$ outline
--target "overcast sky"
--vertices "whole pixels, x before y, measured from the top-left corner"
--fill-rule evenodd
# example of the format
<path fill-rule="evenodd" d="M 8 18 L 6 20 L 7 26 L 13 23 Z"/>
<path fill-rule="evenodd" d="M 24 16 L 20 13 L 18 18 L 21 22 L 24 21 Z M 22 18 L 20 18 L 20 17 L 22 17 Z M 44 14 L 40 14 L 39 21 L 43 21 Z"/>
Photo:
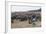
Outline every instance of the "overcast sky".
<path fill-rule="evenodd" d="M 12 12 L 17 12 L 21 11 L 19 12 L 23 11 L 21 12 L 25 11 L 25 12 L 29 10 L 36 10 L 41 8 L 36 6 L 35 7 L 31 6 L 12 6 L 11 10 L 12 8 Z"/>

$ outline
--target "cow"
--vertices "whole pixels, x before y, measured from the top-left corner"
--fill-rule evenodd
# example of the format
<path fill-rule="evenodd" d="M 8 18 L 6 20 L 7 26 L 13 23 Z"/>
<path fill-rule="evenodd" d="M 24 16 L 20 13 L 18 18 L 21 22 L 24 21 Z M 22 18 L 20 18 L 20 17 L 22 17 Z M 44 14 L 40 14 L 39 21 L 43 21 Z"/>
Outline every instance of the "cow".
<path fill-rule="evenodd" d="M 14 23 L 14 19 L 16 19 L 16 16 L 12 16 L 14 17 L 11 17 L 11 23 Z"/>

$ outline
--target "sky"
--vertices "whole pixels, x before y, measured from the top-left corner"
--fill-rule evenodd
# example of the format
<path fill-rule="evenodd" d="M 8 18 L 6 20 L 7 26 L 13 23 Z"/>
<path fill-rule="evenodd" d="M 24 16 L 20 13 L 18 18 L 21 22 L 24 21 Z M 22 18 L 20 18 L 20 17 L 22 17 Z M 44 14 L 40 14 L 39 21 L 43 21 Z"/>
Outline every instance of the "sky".
<path fill-rule="evenodd" d="M 12 6 L 11 10 L 13 11 L 11 12 L 25 12 L 29 10 L 36 10 L 42 8 L 38 6 L 25 6 L 15 5 L 17 6 Z"/>

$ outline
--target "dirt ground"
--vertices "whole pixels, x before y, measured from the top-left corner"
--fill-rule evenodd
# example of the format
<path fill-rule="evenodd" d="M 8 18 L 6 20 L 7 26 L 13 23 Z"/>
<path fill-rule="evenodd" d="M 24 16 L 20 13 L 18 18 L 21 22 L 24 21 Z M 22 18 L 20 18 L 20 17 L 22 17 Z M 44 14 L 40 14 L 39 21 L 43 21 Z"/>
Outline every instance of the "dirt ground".
<path fill-rule="evenodd" d="M 11 28 L 25 28 L 36 27 L 41 27 L 41 22 L 39 20 L 35 22 L 32 22 L 32 24 L 29 24 L 29 20 L 25 21 L 14 20 L 14 23 L 11 23 Z M 36 24 L 33 24 L 34 23 Z"/>

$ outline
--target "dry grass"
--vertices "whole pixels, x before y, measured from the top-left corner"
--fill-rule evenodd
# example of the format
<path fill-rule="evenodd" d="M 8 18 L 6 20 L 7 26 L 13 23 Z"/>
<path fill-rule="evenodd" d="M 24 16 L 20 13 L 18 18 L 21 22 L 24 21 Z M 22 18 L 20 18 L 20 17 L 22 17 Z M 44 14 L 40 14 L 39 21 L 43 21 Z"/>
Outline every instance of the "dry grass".
<path fill-rule="evenodd" d="M 14 20 L 14 23 L 11 23 L 11 28 L 25 28 L 36 27 L 41 27 L 41 22 L 40 21 L 32 22 L 32 24 L 29 24 L 29 20 L 25 21 Z M 34 23 L 36 24 L 33 24 Z"/>

